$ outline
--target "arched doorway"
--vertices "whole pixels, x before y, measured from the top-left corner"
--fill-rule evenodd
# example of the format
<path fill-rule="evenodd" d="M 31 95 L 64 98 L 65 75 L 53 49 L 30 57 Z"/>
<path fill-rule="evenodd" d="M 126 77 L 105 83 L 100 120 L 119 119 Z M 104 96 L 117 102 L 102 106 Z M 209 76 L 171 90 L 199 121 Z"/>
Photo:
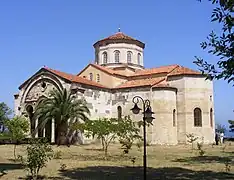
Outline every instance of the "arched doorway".
<path fill-rule="evenodd" d="M 35 121 L 33 119 L 33 115 L 34 115 L 33 111 L 34 111 L 32 106 L 30 105 L 29 104 L 26 108 L 26 112 L 27 111 L 30 122 L 30 132 L 32 137 L 35 137 L 35 134 L 33 133 L 36 127 L 35 128 L 36 124 L 35 126 Z"/>

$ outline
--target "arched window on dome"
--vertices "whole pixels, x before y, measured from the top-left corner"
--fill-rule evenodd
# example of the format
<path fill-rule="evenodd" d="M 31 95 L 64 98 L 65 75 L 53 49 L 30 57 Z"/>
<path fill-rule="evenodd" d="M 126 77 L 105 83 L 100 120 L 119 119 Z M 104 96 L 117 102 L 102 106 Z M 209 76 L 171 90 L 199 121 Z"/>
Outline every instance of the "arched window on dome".
<path fill-rule="evenodd" d="M 137 62 L 139 66 L 141 63 L 141 54 L 139 52 L 137 56 Z"/>
<path fill-rule="evenodd" d="M 120 51 L 116 50 L 114 53 L 115 61 L 115 63 L 119 63 L 120 55 Z"/>
<path fill-rule="evenodd" d="M 106 64 L 107 62 L 107 52 L 103 52 L 102 56 L 103 62 L 103 64 Z"/>
<path fill-rule="evenodd" d="M 132 59 L 132 53 L 133 52 L 129 51 L 127 53 L 127 63 L 131 63 Z"/>
<path fill-rule="evenodd" d="M 202 127 L 202 112 L 200 108 L 195 108 L 194 111 L 194 126 L 197 127 Z"/>

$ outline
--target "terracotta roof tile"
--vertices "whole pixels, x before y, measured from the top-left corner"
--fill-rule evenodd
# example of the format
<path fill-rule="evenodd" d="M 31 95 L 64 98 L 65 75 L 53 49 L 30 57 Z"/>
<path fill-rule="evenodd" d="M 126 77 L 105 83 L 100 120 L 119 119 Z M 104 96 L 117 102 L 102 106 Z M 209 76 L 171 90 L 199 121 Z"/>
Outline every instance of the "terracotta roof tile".
<path fill-rule="evenodd" d="M 115 88 L 115 89 L 128 88 L 136 87 L 147 86 L 152 86 L 163 81 L 164 79 L 165 81 L 165 77 L 159 77 L 157 78 L 146 78 L 142 79 L 130 80 L 123 83 Z"/>
<path fill-rule="evenodd" d="M 47 67 L 45 67 L 45 69 L 58 76 L 63 78 L 67 80 L 75 83 L 79 83 L 83 84 L 97 87 L 102 88 L 108 88 L 96 82 L 86 79 L 85 78 L 70 74 L 56 70 L 51 69 Z"/>
<path fill-rule="evenodd" d="M 168 76 L 181 75 L 201 75 L 201 72 L 190 69 L 182 66 L 179 66 L 176 68 L 168 74 Z"/>
<path fill-rule="evenodd" d="M 127 35 L 122 32 L 118 32 L 116 33 L 115 34 L 101 40 L 101 41 L 110 40 L 123 40 L 121 39 L 130 40 L 137 40 Z"/>
<path fill-rule="evenodd" d="M 168 66 L 164 66 L 153 68 L 145 69 L 141 70 L 137 70 L 135 74 L 131 75 L 134 76 L 142 76 L 156 74 L 165 73 L 169 73 L 175 69 L 176 68 L 180 66 L 178 65 L 166 65 Z"/>
<path fill-rule="evenodd" d="M 145 44 L 138 40 L 131 37 L 127 35 L 122 32 L 118 32 L 106 38 L 100 40 L 95 43 L 94 46 L 96 46 L 96 44 L 99 44 L 103 42 L 110 41 L 114 41 L 114 42 L 123 40 L 124 41 L 129 41 L 134 42 L 143 48 L 145 47 Z"/>
<path fill-rule="evenodd" d="M 93 66 L 109 74 L 116 75 L 125 76 L 127 76 L 123 74 L 112 69 L 104 67 L 105 66 L 101 66 L 96 64 L 90 64 Z"/>

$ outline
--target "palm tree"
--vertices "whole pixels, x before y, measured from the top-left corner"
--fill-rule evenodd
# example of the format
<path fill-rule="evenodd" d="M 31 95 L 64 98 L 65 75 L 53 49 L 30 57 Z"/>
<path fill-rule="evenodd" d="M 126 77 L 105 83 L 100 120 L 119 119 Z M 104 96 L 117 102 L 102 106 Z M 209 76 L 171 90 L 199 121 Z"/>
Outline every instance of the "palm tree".
<path fill-rule="evenodd" d="M 88 116 L 90 115 L 90 112 L 88 108 L 85 100 L 77 99 L 74 98 L 70 92 L 68 92 L 65 88 L 61 90 L 56 89 L 52 91 L 49 97 L 42 97 L 35 109 L 35 111 L 33 119 L 40 119 L 40 121 L 34 133 L 35 133 L 40 129 L 44 129 L 47 123 L 53 119 L 55 120 L 56 144 L 61 144 L 65 142 L 59 143 L 65 139 L 63 138 L 67 138 L 69 134 L 71 135 L 72 134 L 68 131 L 70 126 L 71 127 L 73 123 L 81 120 L 85 121 L 88 120 Z"/>

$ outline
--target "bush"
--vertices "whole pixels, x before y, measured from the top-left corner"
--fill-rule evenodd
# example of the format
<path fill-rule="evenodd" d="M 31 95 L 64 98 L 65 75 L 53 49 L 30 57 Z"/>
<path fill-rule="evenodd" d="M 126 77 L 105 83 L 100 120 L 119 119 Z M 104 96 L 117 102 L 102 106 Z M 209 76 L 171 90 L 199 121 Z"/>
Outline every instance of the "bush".
<path fill-rule="evenodd" d="M 142 140 L 138 140 L 136 144 L 137 147 L 140 152 L 142 145 L 143 147 L 144 142 Z"/>
<path fill-rule="evenodd" d="M 63 153 L 59 150 L 55 152 L 53 158 L 56 159 L 61 159 L 62 154 Z"/>
<path fill-rule="evenodd" d="M 30 144 L 27 146 L 26 153 L 26 158 L 19 156 L 26 170 L 31 174 L 31 178 L 33 179 L 37 179 L 40 171 L 43 167 L 46 167 L 46 163 L 51 159 L 53 155 L 53 151 L 51 147 L 47 142 L 42 139 L 34 139 L 36 140 L 32 140 Z"/>
<path fill-rule="evenodd" d="M 202 148 L 203 148 L 203 143 L 201 143 L 197 142 L 197 146 L 198 150 L 200 156 L 204 156 L 205 152 Z"/>

